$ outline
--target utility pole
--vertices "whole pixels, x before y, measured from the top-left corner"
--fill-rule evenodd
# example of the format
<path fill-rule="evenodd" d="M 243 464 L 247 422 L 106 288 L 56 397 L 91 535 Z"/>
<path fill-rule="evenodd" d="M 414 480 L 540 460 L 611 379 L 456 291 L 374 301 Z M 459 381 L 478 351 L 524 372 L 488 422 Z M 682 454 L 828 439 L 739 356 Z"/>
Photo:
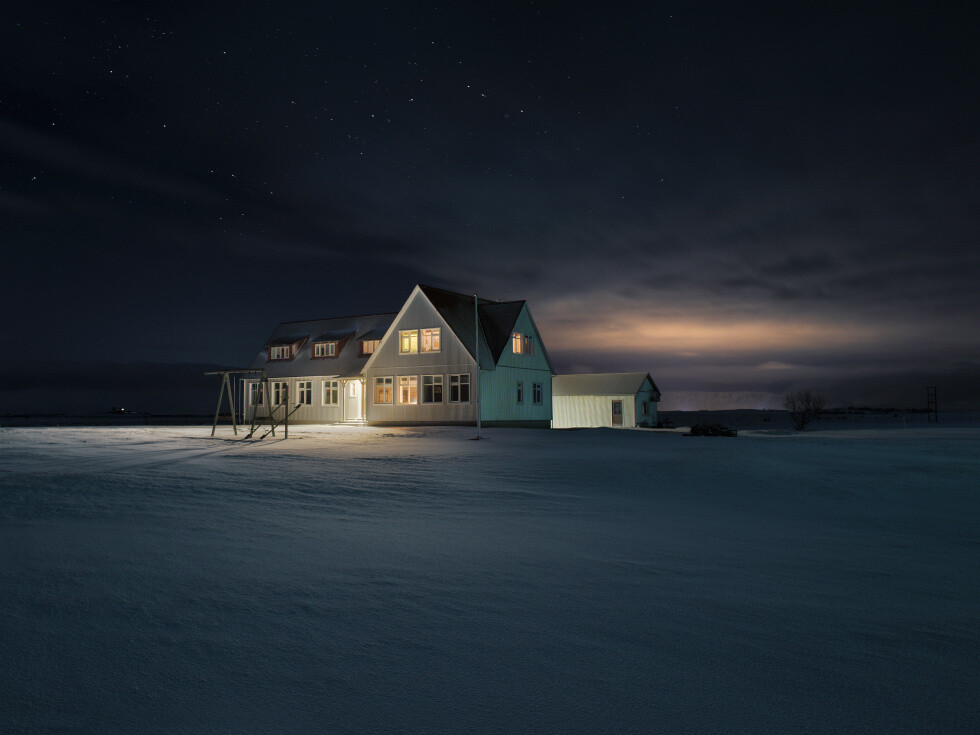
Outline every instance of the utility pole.
<path fill-rule="evenodd" d="M 475 348 L 474 353 L 476 362 L 475 379 L 475 400 L 477 433 L 475 439 L 482 439 L 482 427 L 481 422 L 479 397 L 480 393 L 480 376 L 479 353 L 479 341 L 480 327 L 478 311 L 478 297 L 474 293 L 474 322 Z"/>

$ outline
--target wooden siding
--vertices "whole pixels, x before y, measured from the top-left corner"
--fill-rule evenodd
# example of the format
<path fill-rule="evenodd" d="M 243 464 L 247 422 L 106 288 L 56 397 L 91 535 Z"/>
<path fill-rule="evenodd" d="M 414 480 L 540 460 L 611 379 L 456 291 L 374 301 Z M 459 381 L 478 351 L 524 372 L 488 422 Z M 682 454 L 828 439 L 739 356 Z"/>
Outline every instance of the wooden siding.
<path fill-rule="evenodd" d="M 550 421 L 552 417 L 551 374 L 550 369 L 499 367 L 493 371 L 481 371 L 480 391 L 481 421 L 494 422 Z M 542 403 L 538 405 L 533 404 L 533 386 L 536 382 L 542 385 Z M 523 383 L 523 404 L 518 404 L 516 398 L 517 382 Z"/>
<path fill-rule="evenodd" d="M 632 427 L 636 425 L 638 403 L 636 394 L 624 395 L 580 396 L 557 396 L 553 398 L 554 406 L 552 428 L 596 427 L 612 426 L 612 401 L 617 400 L 623 401 L 623 427 Z"/>
<path fill-rule="evenodd" d="M 512 348 L 512 339 L 508 340 L 497 364 L 498 370 L 502 367 L 510 368 L 540 370 L 551 372 L 541 338 L 534 326 L 529 314 L 528 308 L 525 303 L 511 333 L 520 333 L 522 337 L 522 351 L 523 349 L 523 336 L 529 334 L 533 336 L 533 347 L 534 351 L 532 355 L 528 355 L 523 352 L 519 354 L 514 354 Z"/>
<path fill-rule="evenodd" d="M 291 407 L 295 407 L 298 394 L 297 383 L 304 381 L 312 381 L 312 403 L 301 407 L 290 416 L 290 423 L 338 423 L 344 420 L 345 382 L 340 380 L 339 404 L 335 406 L 322 406 L 323 382 L 330 379 L 319 376 L 312 377 L 284 378 L 270 378 L 269 383 L 269 395 L 264 397 L 264 405 L 257 407 L 261 418 L 267 416 L 272 394 L 272 382 L 284 382 L 288 384 L 289 399 Z M 246 380 L 244 390 L 245 422 L 251 422 L 253 406 L 249 404 L 250 385 L 259 382 L 254 380 Z M 277 418 L 282 418 L 284 410 L 280 408 L 276 414 Z"/>
<path fill-rule="evenodd" d="M 365 370 L 367 398 L 367 419 L 369 423 L 475 423 L 475 362 L 470 354 L 421 291 L 416 289 L 379 345 Z M 417 329 L 440 328 L 440 352 L 399 353 L 399 331 Z M 449 378 L 451 374 L 470 374 L 470 401 L 466 403 L 449 403 Z M 422 379 L 424 375 L 443 375 L 443 403 L 422 404 Z M 398 402 L 398 376 L 417 376 L 418 403 L 405 405 Z M 375 404 L 375 377 L 393 377 L 393 404 Z"/>

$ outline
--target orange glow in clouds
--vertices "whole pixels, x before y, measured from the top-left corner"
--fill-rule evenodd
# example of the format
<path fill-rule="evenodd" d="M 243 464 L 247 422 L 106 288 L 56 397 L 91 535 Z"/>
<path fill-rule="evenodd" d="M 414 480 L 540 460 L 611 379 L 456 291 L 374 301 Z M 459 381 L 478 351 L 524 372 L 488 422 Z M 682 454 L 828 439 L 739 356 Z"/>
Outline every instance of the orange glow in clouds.
<path fill-rule="evenodd" d="M 548 346 L 558 350 L 582 349 L 585 344 L 592 348 L 620 352 L 648 352 L 652 350 L 694 353 L 753 351 L 775 349 L 792 349 L 850 345 L 882 337 L 881 329 L 851 325 L 769 321 L 760 320 L 728 323 L 707 323 L 700 321 L 675 319 L 668 321 L 645 318 L 617 317 L 611 325 L 604 320 L 578 325 L 573 329 L 565 325 L 548 329 Z"/>

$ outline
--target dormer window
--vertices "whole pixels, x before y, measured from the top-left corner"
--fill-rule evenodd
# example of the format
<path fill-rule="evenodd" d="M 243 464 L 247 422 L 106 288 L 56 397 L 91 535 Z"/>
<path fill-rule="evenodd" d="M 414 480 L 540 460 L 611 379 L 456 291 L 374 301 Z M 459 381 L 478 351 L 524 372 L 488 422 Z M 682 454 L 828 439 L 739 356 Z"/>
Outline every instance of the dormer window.
<path fill-rule="evenodd" d="M 268 351 L 268 360 L 272 361 L 291 360 L 295 357 L 299 350 L 306 342 L 309 336 L 308 334 L 287 334 L 271 339 L 265 345 Z"/>
<path fill-rule="evenodd" d="M 512 336 L 512 350 L 514 354 L 521 354 L 523 345 L 522 340 L 522 334 L 514 332 Z"/>
<path fill-rule="evenodd" d="M 313 344 L 313 357 L 318 358 L 336 357 L 337 353 L 337 341 L 328 341 L 326 342 L 318 342 Z"/>
<path fill-rule="evenodd" d="M 379 344 L 380 340 L 375 339 L 373 340 L 361 340 L 361 355 L 369 355 L 373 354 L 376 350 Z"/>

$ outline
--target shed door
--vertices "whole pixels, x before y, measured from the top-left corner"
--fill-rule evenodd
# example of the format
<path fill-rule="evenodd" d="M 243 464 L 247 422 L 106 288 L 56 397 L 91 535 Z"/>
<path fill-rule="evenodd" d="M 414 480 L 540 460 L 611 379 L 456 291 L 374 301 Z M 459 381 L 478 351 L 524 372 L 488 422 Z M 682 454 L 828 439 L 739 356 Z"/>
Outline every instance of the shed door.
<path fill-rule="evenodd" d="M 612 426 L 623 426 L 623 400 L 612 400 Z"/>

